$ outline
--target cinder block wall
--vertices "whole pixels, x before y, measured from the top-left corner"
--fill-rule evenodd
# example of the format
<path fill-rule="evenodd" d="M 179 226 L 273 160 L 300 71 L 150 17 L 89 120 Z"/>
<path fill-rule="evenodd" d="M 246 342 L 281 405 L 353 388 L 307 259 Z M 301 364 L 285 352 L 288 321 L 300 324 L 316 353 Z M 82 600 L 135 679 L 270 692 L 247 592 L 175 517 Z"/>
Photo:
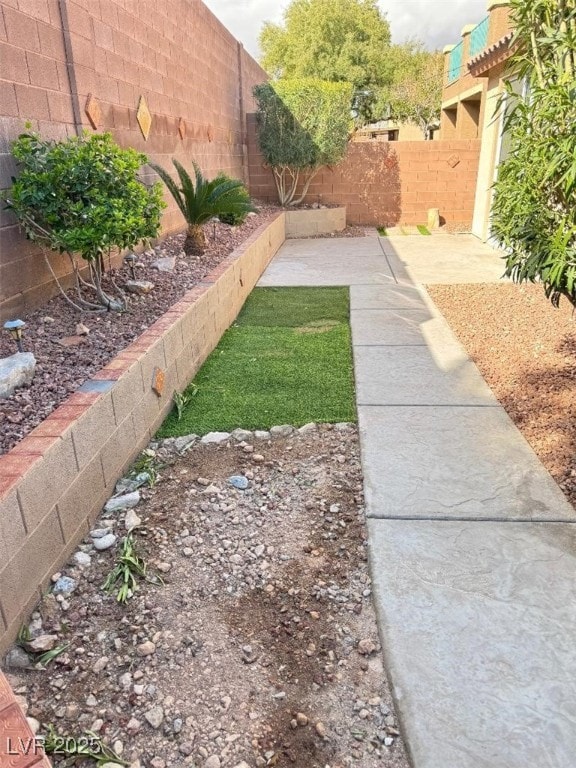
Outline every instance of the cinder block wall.
<path fill-rule="evenodd" d="M 351 224 L 392 226 L 399 223 L 412 224 L 426 224 L 428 208 L 439 208 L 441 217 L 448 223 L 470 227 L 472 222 L 480 146 L 480 139 L 469 140 L 421 142 L 350 142 L 345 160 L 334 169 L 324 168 L 310 186 L 307 202 L 333 203 L 347 206 L 347 220 Z M 265 167 L 257 143 L 255 115 L 248 115 L 251 193 L 256 196 L 272 200 L 277 198 L 271 171 Z"/>
<path fill-rule="evenodd" d="M 113 494 L 116 481 L 158 429 L 171 407 L 174 391 L 184 389 L 234 319 L 265 268 L 285 239 L 285 217 L 282 212 L 269 225 L 264 225 L 196 287 L 191 290 L 134 342 L 89 380 L 14 448 L 0 457 L 0 656 L 8 648 L 49 582 L 52 574 L 59 569 L 89 530 L 106 500 Z M 156 366 L 165 372 L 165 385 L 160 397 L 151 389 Z"/>
<path fill-rule="evenodd" d="M 96 130 L 112 132 L 120 145 L 136 147 L 164 166 L 171 167 L 171 158 L 177 157 L 189 168 L 194 158 L 209 177 L 221 170 L 247 181 L 246 111 L 253 111 L 252 86 L 266 79 L 266 74 L 200 0 L 140 0 L 131 4 L 118 0 L 0 0 L 0 188 L 7 188 L 16 167 L 9 153 L 10 144 L 28 122 L 45 137 L 61 138 L 83 129 L 93 130 L 84 109 L 90 93 L 97 101 L 101 112 Z M 56 291 L 40 253 L 25 240 L 9 213 L 0 212 L 0 319 L 36 306 Z M 140 96 L 144 96 L 153 119 L 149 140 L 145 140 L 135 118 Z M 184 226 L 179 212 L 169 197 L 163 224 L 165 233 Z M 53 262 L 58 276 L 69 273 L 67 260 L 55 258 Z M 178 129 L 182 118 L 185 131 L 183 139 Z"/>

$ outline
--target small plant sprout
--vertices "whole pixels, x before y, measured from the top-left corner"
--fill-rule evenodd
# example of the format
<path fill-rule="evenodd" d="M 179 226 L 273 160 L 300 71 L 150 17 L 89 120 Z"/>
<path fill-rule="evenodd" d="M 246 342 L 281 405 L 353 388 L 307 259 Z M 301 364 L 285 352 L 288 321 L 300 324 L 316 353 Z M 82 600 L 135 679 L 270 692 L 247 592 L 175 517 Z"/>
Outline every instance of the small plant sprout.
<path fill-rule="evenodd" d="M 154 462 L 156 454 L 152 449 L 145 449 L 133 465 L 132 475 L 136 476 L 142 473 L 146 473 L 148 476 L 148 486 L 153 487 L 156 483 L 158 481 L 159 475 Z"/>
<path fill-rule="evenodd" d="M 53 661 L 59 656 L 68 648 L 69 644 L 63 644 L 51 650 L 36 656 L 34 660 L 37 666 L 38 666 L 42 669 L 44 669 Z"/>
<path fill-rule="evenodd" d="M 66 758 L 62 765 L 69 766 L 80 760 L 87 758 L 95 761 L 95 765 L 99 768 L 109 763 L 120 766 L 128 766 L 127 762 L 123 761 L 112 749 L 103 742 L 100 736 L 90 730 L 79 736 L 63 736 L 58 733 L 53 725 L 49 724 L 47 733 L 44 738 L 43 748 L 47 755 L 58 755 Z"/>
<path fill-rule="evenodd" d="M 193 397 L 197 392 L 198 388 L 194 385 L 191 385 L 188 389 L 181 393 L 175 391 L 173 396 L 174 404 L 177 415 L 177 420 L 181 422 L 185 408 L 191 401 Z"/>
<path fill-rule="evenodd" d="M 109 593 L 116 591 L 116 600 L 123 604 L 127 602 L 139 588 L 139 581 L 143 580 L 157 584 L 162 582 L 159 577 L 148 577 L 146 564 L 136 551 L 133 536 L 130 532 L 122 541 L 120 552 L 116 565 L 107 578 L 103 586 L 104 590 Z"/>

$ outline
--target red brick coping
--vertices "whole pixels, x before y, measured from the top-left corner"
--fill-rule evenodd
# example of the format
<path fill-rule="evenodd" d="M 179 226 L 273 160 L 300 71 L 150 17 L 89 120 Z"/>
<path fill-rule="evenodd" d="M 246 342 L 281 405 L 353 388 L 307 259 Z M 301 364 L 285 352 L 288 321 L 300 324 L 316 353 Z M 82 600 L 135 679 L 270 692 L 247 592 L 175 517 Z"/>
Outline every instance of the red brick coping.
<path fill-rule="evenodd" d="M 145 332 L 90 379 L 6 455 L 0 456 L 0 655 L 4 653 L 40 597 L 52 574 L 60 568 L 86 534 L 112 492 L 116 481 L 153 436 L 171 408 L 173 392 L 184 389 L 236 317 L 249 293 L 285 238 L 285 214 L 280 212 L 270 223 L 264 224 L 199 284 L 189 291 Z"/>

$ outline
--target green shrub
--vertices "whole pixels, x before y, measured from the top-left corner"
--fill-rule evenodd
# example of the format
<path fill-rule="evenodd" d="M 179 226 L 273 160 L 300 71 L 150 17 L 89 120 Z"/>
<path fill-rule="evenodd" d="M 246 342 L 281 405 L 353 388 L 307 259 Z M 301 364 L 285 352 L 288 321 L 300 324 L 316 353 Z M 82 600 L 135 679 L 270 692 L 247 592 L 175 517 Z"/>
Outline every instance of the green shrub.
<path fill-rule="evenodd" d="M 242 211 L 240 212 L 226 212 L 219 214 L 218 218 L 219 218 L 221 222 L 232 226 L 238 226 L 244 223 L 248 214 L 248 211 Z M 245 185 L 241 181 L 242 187 L 238 189 L 238 195 L 243 197 L 249 205 L 251 201 L 249 193 Z M 226 182 L 235 180 L 223 173 L 219 173 L 216 179 Z"/>
<path fill-rule="evenodd" d="M 44 140 L 36 133 L 24 133 L 14 142 L 12 151 L 21 168 L 19 175 L 6 195 L 7 205 L 16 215 L 28 238 L 38 243 L 46 253 L 46 249 L 68 254 L 76 277 L 77 299 L 69 301 L 78 309 L 97 309 L 100 305 L 111 310 L 123 310 L 126 304 L 121 297 L 112 297 L 103 290 L 104 257 L 116 249 L 132 248 L 140 242 L 154 237 L 158 234 L 163 203 L 160 184 L 146 187 L 138 178 L 138 171 L 147 160 L 146 156 L 133 150 L 119 147 L 109 134 L 82 135 L 59 142 Z M 89 264 L 90 280 L 83 279 L 75 253 Z M 91 295 L 89 299 L 82 297 L 87 287 Z"/>
<path fill-rule="evenodd" d="M 258 106 L 257 118 L 260 149 L 266 162 L 272 169 L 280 203 L 284 206 L 297 205 L 304 200 L 311 182 L 322 166 L 337 164 L 345 155 L 352 124 L 350 109 L 352 97 L 352 85 L 348 83 L 328 82 L 310 78 L 290 79 L 255 86 L 254 93 Z M 302 180 L 304 184 L 297 198 L 298 184 Z"/>
<path fill-rule="evenodd" d="M 179 161 L 173 160 L 180 182 L 180 187 L 165 169 L 155 164 L 150 164 L 165 183 L 176 202 L 188 225 L 187 237 L 183 249 L 188 253 L 202 253 L 206 247 L 206 239 L 202 225 L 214 216 L 220 217 L 227 214 L 244 215 L 254 210 L 243 183 L 239 180 L 229 179 L 220 175 L 210 181 L 205 178 L 198 166 L 194 161 L 195 183 Z"/>

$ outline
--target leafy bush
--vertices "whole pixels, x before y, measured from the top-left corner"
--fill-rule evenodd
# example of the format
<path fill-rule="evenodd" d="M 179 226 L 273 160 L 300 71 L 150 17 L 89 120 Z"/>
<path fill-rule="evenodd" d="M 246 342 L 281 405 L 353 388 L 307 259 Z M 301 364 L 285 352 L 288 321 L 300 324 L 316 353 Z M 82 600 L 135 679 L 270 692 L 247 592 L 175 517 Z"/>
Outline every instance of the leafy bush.
<path fill-rule="evenodd" d="M 563 296 L 576 306 L 576 9 L 573 4 L 557 0 L 511 0 L 517 47 L 507 85 L 507 116 L 505 126 L 510 153 L 499 166 L 492 212 L 492 232 L 506 250 L 506 275 L 518 282 L 542 282 L 547 296 L 556 307 Z M 518 83 L 524 84 L 524 94 L 518 95 Z"/>
<path fill-rule="evenodd" d="M 329 82 L 309 78 L 281 80 L 256 86 L 253 91 L 258 104 L 257 116 L 260 148 L 266 162 L 272 169 L 281 206 L 298 205 L 306 196 L 310 183 L 322 166 L 336 164 L 345 156 L 349 134 L 352 126 L 350 107 L 352 96 L 352 84 Z M 297 198 L 296 193 L 301 179 L 303 186 Z"/>
<path fill-rule="evenodd" d="M 238 226 L 244 223 L 248 213 L 246 210 L 238 213 L 231 212 L 218 214 L 220 221 L 231 226 Z M 238 189 L 238 194 L 244 197 L 246 202 L 250 204 L 250 195 L 245 185 L 241 181 L 242 187 Z M 218 180 L 227 181 L 233 180 L 224 173 L 220 173 L 217 178 Z"/>
<path fill-rule="evenodd" d="M 240 180 L 229 179 L 220 175 L 209 181 L 203 175 L 198 165 L 194 161 L 195 185 L 188 173 L 178 160 L 173 160 L 181 184 L 180 188 L 167 171 L 158 165 L 151 164 L 152 168 L 157 172 L 168 188 L 188 224 L 188 230 L 184 248 L 187 253 L 202 253 L 206 246 L 206 239 L 202 225 L 211 218 L 228 214 L 239 215 L 254 211 L 249 196 L 247 197 L 244 185 Z"/>
<path fill-rule="evenodd" d="M 106 309 L 121 310 L 126 306 L 122 297 L 113 298 L 103 290 L 104 256 L 109 256 L 114 249 L 132 248 L 142 241 L 156 236 L 159 232 L 161 211 L 164 206 L 160 185 L 146 186 L 139 181 L 136 173 L 147 160 L 146 156 L 133 150 L 119 147 L 109 134 L 82 135 L 59 142 L 44 140 L 36 133 L 24 133 L 14 142 L 12 152 L 22 168 L 6 196 L 8 206 L 16 215 L 28 238 L 38 243 L 42 248 L 69 254 L 76 278 L 77 299 L 72 304 L 78 309 L 96 309 L 103 305 Z M 83 279 L 75 253 L 89 264 L 90 281 Z M 88 288 L 92 294 L 89 300 L 83 298 L 81 289 Z"/>

